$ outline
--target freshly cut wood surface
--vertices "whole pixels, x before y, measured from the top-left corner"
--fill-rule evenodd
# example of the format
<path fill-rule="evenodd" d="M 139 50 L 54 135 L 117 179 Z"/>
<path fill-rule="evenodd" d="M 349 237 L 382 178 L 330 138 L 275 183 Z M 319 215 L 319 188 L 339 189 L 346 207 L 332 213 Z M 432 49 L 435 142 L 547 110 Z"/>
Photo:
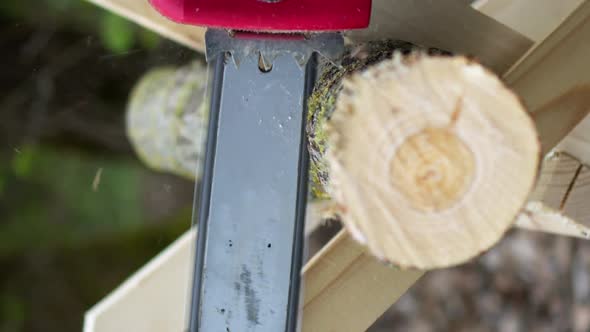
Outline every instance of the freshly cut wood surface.
<path fill-rule="evenodd" d="M 539 144 L 533 123 L 516 96 L 502 84 L 498 78 L 479 65 L 461 57 L 442 57 L 414 56 L 405 58 L 398 54 L 391 60 L 387 60 L 347 79 L 328 127 L 328 158 L 332 199 L 337 203 L 343 223 L 354 236 L 366 245 L 373 254 L 398 266 L 424 269 L 445 267 L 465 262 L 494 245 L 512 224 L 534 186 L 539 162 Z"/>

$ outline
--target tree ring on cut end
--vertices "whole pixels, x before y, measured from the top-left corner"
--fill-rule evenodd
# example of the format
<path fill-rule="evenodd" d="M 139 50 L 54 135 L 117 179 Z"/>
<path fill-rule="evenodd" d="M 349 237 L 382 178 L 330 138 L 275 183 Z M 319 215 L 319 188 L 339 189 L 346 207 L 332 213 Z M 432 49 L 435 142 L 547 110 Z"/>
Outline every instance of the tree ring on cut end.
<path fill-rule="evenodd" d="M 441 268 L 463 263 L 487 250 L 501 239 L 525 204 L 536 180 L 540 156 L 540 145 L 534 124 L 518 98 L 493 74 L 478 64 L 463 57 L 435 57 L 423 55 L 406 57 L 398 55 L 343 80 L 344 92 L 338 96 L 336 108 L 327 126 L 327 161 L 330 177 L 328 185 L 331 198 L 341 209 L 340 217 L 344 225 L 363 241 L 373 255 L 399 266 L 426 269 Z"/>
<path fill-rule="evenodd" d="M 398 147 L 390 163 L 390 179 L 393 185 L 416 209 L 424 211 L 440 211 L 450 208 L 458 202 L 473 184 L 475 169 L 475 160 L 473 154 L 469 148 L 457 135 L 447 128 L 427 128 L 409 137 Z"/>

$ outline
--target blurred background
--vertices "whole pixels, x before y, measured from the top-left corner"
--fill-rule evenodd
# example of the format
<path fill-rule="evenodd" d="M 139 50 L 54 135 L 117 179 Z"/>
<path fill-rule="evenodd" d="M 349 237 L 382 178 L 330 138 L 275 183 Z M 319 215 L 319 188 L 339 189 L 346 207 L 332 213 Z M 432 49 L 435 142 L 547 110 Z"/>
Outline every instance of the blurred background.
<path fill-rule="evenodd" d="M 190 227 L 193 183 L 175 176 L 152 172 L 137 159 L 125 134 L 125 109 L 130 91 L 139 78 L 151 68 L 166 65 L 182 65 L 201 56 L 82 0 L 14 0 L 0 2 L 0 144 L 0 332 L 25 331 L 81 331 L 84 312 Z M 512 231 L 500 245 L 474 262 L 461 267 L 430 273 L 424 278 L 372 327 L 371 331 L 590 331 L 590 242 L 517 231 Z M 339 228 L 330 223 L 314 235 L 310 243 L 315 249 Z"/>
<path fill-rule="evenodd" d="M 193 184 L 178 177 L 152 172 L 137 159 L 125 134 L 124 114 L 128 96 L 135 82 L 151 67 L 186 63 L 200 55 L 183 48 L 102 9 L 81 0 L 10 0 L 0 2 L 0 157 L 0 331 L 80 331 L 84 312 L 188 228 L 190 224 Z"/>

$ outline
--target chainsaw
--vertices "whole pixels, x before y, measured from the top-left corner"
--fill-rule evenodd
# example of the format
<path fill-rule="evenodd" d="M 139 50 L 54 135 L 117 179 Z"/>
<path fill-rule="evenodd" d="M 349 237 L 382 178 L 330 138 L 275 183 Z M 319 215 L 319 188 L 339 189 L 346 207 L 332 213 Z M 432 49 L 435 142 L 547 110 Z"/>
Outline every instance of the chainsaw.
<path fill-rule="evenodd" d="M 307 99 L 313 88 L 319 64 L 323 61 L 338 62 L 345 50 L 341 31 L 368 27 L 371 13 L 371 0 L 150 0 L 151 4 L 163 15 L 178 23 L 209 27 L 206 36 L 206 57 L 213 74 L 210 89 L 210 109 L 202 180 L 196 195 L 194 216 L 199 226 L 195 258 L 189 328 L 190 332 L 294 331 L 298 329 L 301 283 L 300 277 L 304 248 L 303 228 L 308 189 L 308 157 L 305 134 Z"/>

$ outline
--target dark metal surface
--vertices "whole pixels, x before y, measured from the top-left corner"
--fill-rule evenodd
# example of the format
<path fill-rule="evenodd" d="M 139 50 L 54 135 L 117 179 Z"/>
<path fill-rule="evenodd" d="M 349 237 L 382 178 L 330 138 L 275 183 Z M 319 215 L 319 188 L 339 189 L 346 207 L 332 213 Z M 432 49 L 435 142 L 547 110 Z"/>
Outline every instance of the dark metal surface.
<path fill-rule="evenodd" d="M 190 327 L 191 332 L 267 332 L 296 331 L 299 307 L 300 272 L 302 261 L 303 229 L 307 191 L 307 170 L 308 160 L 304 135 L 306 100 L 312 89 L 316 63 L 307 39 L 280 43 L 273 40 L 234 39 L 222 32 L 208 34 L 208 45 L 224 45 L 216 59 L 207 150 L 199 215 L 199 226 Z M 267 72 L 259 70 L 260 52 L 254 51 L 253 44 L 264 50 L 272 50 L 272 69 Z M 240 61 L 233 61 L 227 52 L 241 52 Z M 334 44 L 341 49 L 342 39 L 332 39 Z M 304 54 L 305 64 L 300 57 L 294 58 L 294 54 Z"/>

